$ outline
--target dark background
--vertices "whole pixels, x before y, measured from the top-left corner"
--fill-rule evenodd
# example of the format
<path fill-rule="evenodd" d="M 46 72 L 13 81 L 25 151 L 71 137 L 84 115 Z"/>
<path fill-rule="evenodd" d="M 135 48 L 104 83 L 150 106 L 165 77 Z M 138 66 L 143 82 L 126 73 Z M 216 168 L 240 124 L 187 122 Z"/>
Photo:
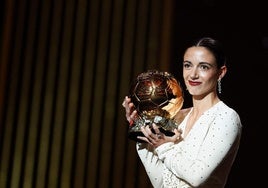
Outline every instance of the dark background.
<path fill-rule="evenodd" d="M 134 143 L 127 138 L 127 125 L 121 104 L 124 96 L 128 93 L 129 85 L 136 75 L 145 70 L 154 68 L 169 71 L 182 81 L 181 70 L 182 55 L 189 42 L 199 37 L 210 36 L 219 39 L 225 47 L 228 58 L 228 71 L 222 82 L 222 90 L 221 99 L 239 113 L 243 126 L 241 145 L 229 177 L 226 188 L 249 187 L 265 187 L 267 163 L 266 141 L 267 71 L 268 50 L 267 9 L 264 2 L 257 1 L 177 0 L 111 0 L 48 1 L 34 0 L 11 0 L 0 3 L 1 20 L 0 105 L 0 187 L 50 188 L 59 187 L 65 188 L 96 187 L 112 188 L 127 187 L 151 187 L 146 174 L 137 156 Z M 191 99 L 186 91 L 184 107 L 191 106 Z"/>

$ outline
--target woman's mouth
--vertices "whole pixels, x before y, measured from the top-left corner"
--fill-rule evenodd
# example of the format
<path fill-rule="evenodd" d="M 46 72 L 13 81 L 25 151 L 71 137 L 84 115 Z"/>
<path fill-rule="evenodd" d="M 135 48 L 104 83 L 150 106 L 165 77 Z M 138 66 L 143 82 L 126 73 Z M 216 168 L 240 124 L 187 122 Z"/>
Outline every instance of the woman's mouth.
<path fill-rule="evenodd" d="M 201 84 L 201 82 L 192 81 L 188 81 L 189 85 L 193 86 L 197 86 Z"/>

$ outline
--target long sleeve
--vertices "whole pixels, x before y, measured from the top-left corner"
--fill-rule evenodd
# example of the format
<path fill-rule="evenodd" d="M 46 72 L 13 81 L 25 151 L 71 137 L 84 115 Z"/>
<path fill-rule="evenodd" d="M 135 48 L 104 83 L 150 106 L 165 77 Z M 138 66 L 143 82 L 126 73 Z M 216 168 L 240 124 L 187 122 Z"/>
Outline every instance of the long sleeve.
<path fill-rule="evenodd" d="M 195 124 L 192 129 L 184 140 L 178 144 L 168 143 L 159 146 L 155 151 L 154 157 L 157 161 L 158 166 L 155 167 L 144 158 L 144 153 L 139 153 L 142 160 L 145 165 L 146 171 L 152 171 L 157 170 L 157 173 L 151 175 L 151 181 L 154 181 L 154 176 L 158 175 L 157 179 L 161 178 L 159 174 L 162 173 L 162 180 L 164 187 L 195 187 L 199 186 L 208 187 L 213 185 L 213 187 L 224 187 L 228 175 L 238 149 L 241 132 L 241 123 L 238 115 L 235 111 L 224 104 L 225 103 L 220 102 L 202 115 Z M 187 116 L 181 124 L 182 128 L 186 124 Z"/>
<path fill-rule="evenodd" d="M 149 145 L 145 143 L 137 143 L 136 146 L 137 151 L 140 158 L 145 168 L 147 174 L 154 187 L 160 188 L 163 187 L 163 182 L 162 173 L 161 173 L 164 169 L 164 165 L 162 161 L 160 160 L 154 151 L 154 149 Z"/>
<path fill-rule="evenodd" d="M 229 172 L 231 165 L 223 165 L 224 158 L 231 155 L 234 160 L 234 158 L 239 145 L 241 130 L 241 125 L 239 117 L 236 112 L 222 103 L 220 103 L 203 114 L 196 123 L 185 140 L 178 144 L 170 145 L 163 145 L 157 148 L 156 151 L 160 160 L 162 160 L 169 171 L 177 177 L 184 180 L 195 187 L 200 185 L 206 181 L 212 174 L 219 167 L 226 168 L 221 170 L 221 177 L 211 176 L 216 177 L 220 184 L 224 183 L 226 180 L 226 176 Z M 234 162 L 232 160 L 224 160 L 230 163 Z"/>

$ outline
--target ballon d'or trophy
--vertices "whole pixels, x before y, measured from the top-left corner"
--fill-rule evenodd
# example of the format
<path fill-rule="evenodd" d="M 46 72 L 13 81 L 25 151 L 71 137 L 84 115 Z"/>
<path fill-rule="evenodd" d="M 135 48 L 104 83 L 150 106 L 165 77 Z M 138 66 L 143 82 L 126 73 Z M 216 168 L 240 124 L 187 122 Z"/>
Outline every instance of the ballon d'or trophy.
<path fill-rule="evenodd" d="M 138 139 L 137 136 L 144 136 L 140 129 L 142 126 L 146 125 L 150 126 L 154 123 L 158 126 L 161 132 L 168 136 L 174 135 L 173 130 L 179 125 L 174 121 L 174 117 L 176 114 L 182 107 L 184 99 L 183 98 L 183 92 L 179 82 L 174 78 L 174 76 L 167 72 L 161 72 L 157 70 L 149 70 L 146 72 L 144 72 L 138 75 L 136 79 L 132 84 L 130 89 L 129 96 L 134 105 L 138 115 L 133 124 L 129 124 L 128 137 L 129 138 L 136 141 L 143 142 L 143 141 Z"/>

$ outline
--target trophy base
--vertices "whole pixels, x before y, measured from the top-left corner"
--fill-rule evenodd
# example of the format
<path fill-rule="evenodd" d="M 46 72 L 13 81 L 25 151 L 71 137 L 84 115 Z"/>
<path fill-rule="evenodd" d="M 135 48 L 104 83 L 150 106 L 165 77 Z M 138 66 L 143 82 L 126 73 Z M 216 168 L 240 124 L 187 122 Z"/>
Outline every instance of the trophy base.
<path fill-rule="evenodd" d="M 130 130 L 128 133 L 128 138 L 134 141 L 144 143 L 145 141 L 139 139 L 136 137 L 140 136 L 144 137 L 143 133 L 140 131 L 136 131 Z M 165 134 L 167 136 L 173 136 L 175 133 L 169 130 L 164 130 L 163 128 L 159 128 L 160 132 Z M 154 132 L 154 130 L 151 131 Z"/>

